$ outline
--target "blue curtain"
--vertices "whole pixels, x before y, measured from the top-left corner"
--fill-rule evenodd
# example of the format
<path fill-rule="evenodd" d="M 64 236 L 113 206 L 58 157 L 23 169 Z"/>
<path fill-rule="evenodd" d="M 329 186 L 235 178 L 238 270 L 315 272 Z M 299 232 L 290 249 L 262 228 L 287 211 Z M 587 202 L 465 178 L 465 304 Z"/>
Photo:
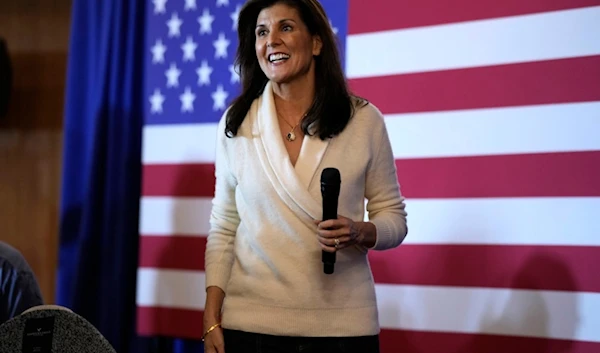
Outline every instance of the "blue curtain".
<path fill-rule="evenodd" d="M 138 223 L 141 170 L 141 137 L 145 99 L 143 93 L 146 0 L 74 0 L 73 5 L 65 108 L 63 169 L 60 211 L 60 235 L 56 303 L 70 308 L 90 321 L 109 341 L 118 352 L 202 352 L 201 342 L 158 337 L 142 338 L 135 336 L 135 321 L 136 274 L 138 259 Z"/>

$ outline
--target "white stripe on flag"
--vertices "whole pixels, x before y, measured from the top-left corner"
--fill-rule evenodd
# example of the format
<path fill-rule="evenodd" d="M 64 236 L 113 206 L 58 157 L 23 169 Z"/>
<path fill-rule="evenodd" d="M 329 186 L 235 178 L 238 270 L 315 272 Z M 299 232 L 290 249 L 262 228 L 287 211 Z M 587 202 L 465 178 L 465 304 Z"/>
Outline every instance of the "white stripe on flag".
<path fill-rule="evenodd" d="M 539 290 L 524 290 L 489 288 L 473 288 L 402 285 L 385 285 L 377 284 L 376 289 L 381 325 L 385 328 L 446 332 L 481 333 L 583 340 L 600 342 L 600 336 L 596 333 L 600 323 L 600 293 L 566 292 Z"/>
<path fill-rule="evenodd" d="M 184 236 L 189 235 L 193 236 L 207 236 L 210 227 L 209 222 L 210 213 L 212 208 L 212 202 L 211 198 L 183 198 L 161 197 L 151 197 L 145 196 L 141 198 L 140 211 L 140 234 L 145 235 L 175 235 Z"/>
<path fill-rule="evenodd" d="M 137 285 L 136 304 L 140 306 L 151 306 L 203 310 L 205 303 L 205 276 L 204 272 L 196 271 L 171 270 L 148 268 L 139 268 L 137 275 Z"/>
<path fill-rule="evenodd" d="M 596 246 L 600 246 L 600 220 L 596 211 L 600 209 L 600 197 L 546 197 L 542 198 L 506 198 L 418 199 L 407 200 L 407 210 L 409 217 L 410 230 L 405 243 L 416 244 L 482 244 Z"/>
<path fill-rule="evenodd" d="M 356 78 L 472 67 L 594 55 L 600 54 L 600 6 L 577 9 L 448 24 L 406 29 L 351 35 L 347 39 L 347 74 L 349 78 Z"/>
<path fill-rule="evenodd" d="M 396 158 L 417 158 L 551 152 L 600 150 L 600 139 L 597 134 L 600 129 L 600 102 L 556 104 L 501 108 L 390 115 L 386 115 L 385 120 Z M 215 151 L 216 124 L 188 124 L 168 126 L 162 125 L 144 127 L 144 137 L 143 160 L 145 164 L 182 163 L 214 163 Z"/>
<path fill-rule="evenodd" d="M 484 198 L 462 199 L 407 199 L 407 207 L 410 231 L 404 242 L 410 244 L 479 244 L 600 246 L 600 221 L 597 210 L 600 210 L 600 197 L 546 197 L 542 198 Z M 204 198 L 143 197 L 141 213 L 141 235 L 172 235 L 207 236 L 209 229 L 209 219 L 211 208 L 211 198 Z"/>
<path fill-rule="evenodd" d="M 397 329 L 467 333 L 482 333 L 584 340 L 600 342 L 597 330 L 600 325 L 600 293 L 519 290 L 511 289 L 477 288 L 376 284 L 376 290 L 381 326 L 388 329 Z M 137 304 L 141 306 L 171 307 L 184 309 L 203 310 L 205 300 L 204 291 L 205 277 L 203 272 L 161 270 L 147 268 L 139 270 L 139 280 Z"/>
<path fill-rule="evenodd" d="M 201 123 L 197 124 L 149 125 L 143 127 L 143 138 L 142 161 L 144 164 L 163 163 L 214 163 L 215 157 L 215 150 L 217 127 L 217 123 Z"/>
<path fill-rule="evenodd" d="M 595 150 L 600 150 L 600 102 L 559 104 L 501 108 L 406 114 L 386 117 L 386 123 L 396 158 L 420 158 L 531 153 L 561 152 Z"/>

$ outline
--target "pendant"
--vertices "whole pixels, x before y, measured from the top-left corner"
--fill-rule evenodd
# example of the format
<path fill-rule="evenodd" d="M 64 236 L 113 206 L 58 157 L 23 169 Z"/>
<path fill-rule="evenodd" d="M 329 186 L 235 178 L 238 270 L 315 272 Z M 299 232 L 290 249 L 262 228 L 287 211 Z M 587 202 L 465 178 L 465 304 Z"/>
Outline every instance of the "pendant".
<path fill-rule="evenodd" d="M 293 142 L 296 138 L 296 136 L 293 131 L 292 131 L 287 134 L 286 139 L 291 142 L 292 140 Z"/>

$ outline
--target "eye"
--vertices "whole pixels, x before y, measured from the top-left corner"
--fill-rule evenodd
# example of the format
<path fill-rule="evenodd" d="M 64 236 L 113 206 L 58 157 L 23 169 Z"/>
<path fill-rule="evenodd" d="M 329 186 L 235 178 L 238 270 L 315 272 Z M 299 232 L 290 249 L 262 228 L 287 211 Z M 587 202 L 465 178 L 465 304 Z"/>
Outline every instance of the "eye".
<path fill-rule="evenodd" d="M 284 31 L 291 31 L 292 29 L 293 28 L 289 25 L 284 25 L 282 29 Z"/>
<path fill-rule="evenodd" d="M 266 30 L 262 29 L 260 30 L 258 30 L 256 34 L 258 35 L 256 36 L 263 36 L 266 32 Z"/>

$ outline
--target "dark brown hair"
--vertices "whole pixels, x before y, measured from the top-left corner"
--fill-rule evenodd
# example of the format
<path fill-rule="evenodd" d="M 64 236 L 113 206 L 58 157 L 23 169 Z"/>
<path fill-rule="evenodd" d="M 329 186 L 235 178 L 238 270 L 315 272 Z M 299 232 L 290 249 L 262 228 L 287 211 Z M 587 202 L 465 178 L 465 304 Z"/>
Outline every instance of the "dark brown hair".
<path fill-rule="evenodd" d="M 354 104 L 358 102 L 367 103 L 363 99 L 353 96 L 349 91 L 340 62 L 336 38 L 332 30 L 323 8 L 317 0 L 250 0 L 244 6 L 239 13 L 238 32 L 238 45 L 235 62 L 235 66 L 239 69 L 242 87 L 242 92 L 232 103 L 227 114 L 225 132 L 228 137 L 235 136 L 247 113 L 253 101 L 262 94 L 268 79 L 260 67 L 255 50 L 255 29 L 257 17 L 262 10 L 280 2 L 296 9 L 311 35 L 318 35 L 323 43 L 320 55 L 315 57 L 315 97 L 311 107 L 302 121 L 301 126 L 304 133 L 308 135 L 314 134 L 323 140 L 336 135 L 343 131 L 354 113 Z M 307 129 L 312 125 L 311 130 Z"/>

